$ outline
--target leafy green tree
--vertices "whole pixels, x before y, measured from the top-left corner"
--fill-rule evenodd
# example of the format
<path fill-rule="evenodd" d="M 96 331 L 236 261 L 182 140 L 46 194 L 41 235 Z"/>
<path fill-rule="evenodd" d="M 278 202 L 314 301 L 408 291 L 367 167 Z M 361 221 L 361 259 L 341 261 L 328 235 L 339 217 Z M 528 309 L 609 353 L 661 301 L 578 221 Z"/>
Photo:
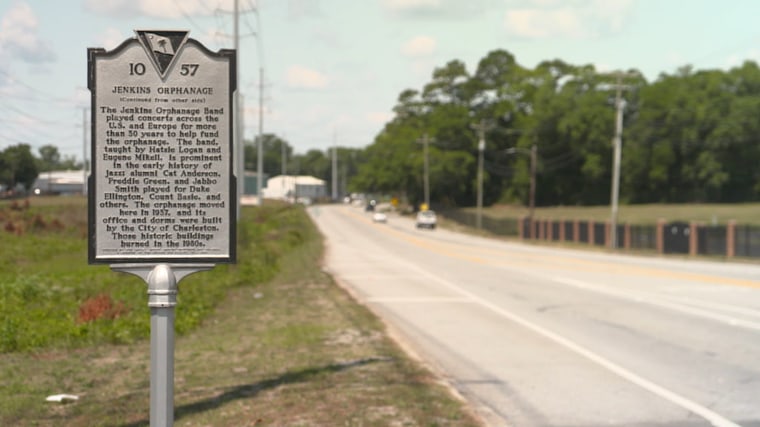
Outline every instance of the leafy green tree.
<path fill-rule="evenodd" d="M 722 71 L 693 72 L 690 67 L 683 67 L 674 75 L 662 75 L 657 82 L 640 91 L 640 110 L 630 129 L 631 137 L 624 153 L 624 167 L 626 171 L 626 185 L 634 202 L 700 202 L 720 200 L 722 189 L 729 179 L 720 151 L 721 142 L 712 136 L 722 125 L 730 112 L 734 97 L 729 90 L 730 82 Z"/>
<path fill-rule="evenodd" d="M 404 119 L 397 119 L 386 125 L 384 130 L 377 137 L 374 143 L 365 149 L 366 161 L 358 165 L 357 175 L 352 179 L 350 188 L 354 191 L 376 193 L 385 193 L 397 195 L 410 199 L 415 202 L 423 201 L 423 165 L 422 146 L 415 141 L 423 135 L 416 127 L 403 124 Z"/>
<path fill-rule="evenodd" d="M 312 149 L 301 155 L 296 155 L 293 159 L 295 166 L 294 174 L 303 175 L 309 175 L 324 180 L 329 184 L 331 180 L 331 160 L 327 153 L 316 149 Z"/>
<path fill-rule="evenodd" d="M 38 148 L 39 158 L 37 158 L 38 170 L 42 172 L 57 170 L 77 170 L 82 169 L 83 163 L 77 159 L 74 155 L 70 155 L 62 156 L 59 151 L 58 147 L 53 145 L 45 145 Z"/>
<path fill-rule="evenodd" d="M 282 151 L 284 146 L 287 159 L 291 158 L 293 151 L 291 146 L 287 142 L 274 134 L 268 133 L 262 135 L 263 147 L 262 146 L 263 160 L 263 167 L 264 173 L 270 176 L 275 176 L 281 174 L 282 170 Z M 246 142 L 244 149 L 244 162 L 245 170 L 250 171 L 256 171 L 258 166 L 258 137 L 252 142 Z"/>
<path fill-rule="evenodd" d="M 425 134 L 427 117 L 432 107 L 421 98 L 420 92 L 409 89 L 400 94 L 396 105 L 393 109 L 395 116 L 376 137 L 374 142 L 364 150 L 362 160 L 357 166 L 356 175 L 351 179 L 350 190 L 358 192 L 381 193 L 390 194 L 408 200 L 415 205 L 424 200 L 423 169 L 424 162 L 422 145 L 415 142 Z"/>
<path fill-rule="evenodd" d="M 473 205 L 476 199 L 478 139 L 471 125 L 482 120 L 492 125 L 486 135 L 484 189 L 485 202 L 510 201 L 527 203 L 531 168 L 528 153 L 533 145 L 538 146 L 537 205 L 580 204 L 608 204 L 610 199 L 615 111 L 615 86 L 622 77 L 615 73 L 599 73 L 590 65 L 578 66 L 555 60 L 541 62 L 533 69 L 523 68 L 506 50 L 495 50 L 485 55 L 472 75 L 460 60 L 453 60 L 434 70 L 430 81 L 420 89 L 406 89 L 398 96 L 393 118 L 365 151 L 350 186 L 357 191 L 395 192 L 416 203 L 423 199 L 422 148 L 416 141 L 426 134 L 436 139 L 429 147 L 431 202 L 446 205 Z M 650 84 L 634 69 L 622 76 L 625 103 L 620 201 L 624 203 L 663 202 L 712 202 L 760 200 L 760 145 L 757 140 L 760 132 L 760 67 L 750 61 L 728 72 L 713 70 L 696 72 L 688 65 L 671 75 L 663 74 Z"/>
<path fill-rule="evenodd" d="M 83 168 L 83 163 L 78 161 L 74 155 L 68 155 L 63 157 L 59 164 L 59 169 L 64 170 L 79 170 Z"/>
<path fill-rule="evenodd" d="M 727 202 L 760 201 L 760 170 L 757 166 L 760 162 L 760 145 L 757 140 L 760 133 L 760 123 L 757 118 L 760 117 L 760 93 L 753 96 L 742 96 L 733 100 L 730 107 L 730 114 L 718 124 L 710 135 L 708 141 L 710 147 L 709 158 L 702 158 L 703 166 L 710 170 L 702 172 L 706 179 L 716 201 Z M 714 194 L 716 189 L 720 190 L 718 194 Z"/>
<path fill-rule="evenodd" d="M 57 147 L 53 145 L 44 145 L 38 149 L 40 156 L 38 164 L 38 168 L 40 172 L 52 171 L 60 168 L 61 162 L 61 156 L 59 152 Z"/>
<path fill-rule="evenodd" d="M 0 183 L 4 184 L 10 188 L 15 188 L 17 184 L 21 184 L 28 190 L 32 186 L 38 175 L 37 161 L 33 155 L 29 144 L 18 144 L 13 146 L 8 147 L 0 153 Z"/>
<path fill-rule="evenodd" d="M 449 104 L 459 105 L 462 104 L 468 104 L 471 97 L 471 93 L 468 89 L 469 74 L 466 69 L 466 66 L 462 61 L 454 60 L 449 62 L 443 67 L 436 68 L 433 72 L 433 80 L 425 86 L 422 95 L 425 102 L 430 105 Z"/>
<path fill-rule="evenodd" d="M 748 61 L 741 66 L 730 70 L 721 81 L 722 91 L 729 96 L 728 102 L 720 103 L 726 109 L 720 113 L 721 116 L 707 138 L 706 144 L 709 149 L 697 158 L 700 165 L 700 177 L 704 182 L 710 200 L 725 202 L 755 201 L 760 199 L 760 173 L 756 166 L 760 161 L 760 145 L 757 140 L 760 130 L 760 124 L 757 119 L 760 113 L 760 69 L 755 62 Z"/>

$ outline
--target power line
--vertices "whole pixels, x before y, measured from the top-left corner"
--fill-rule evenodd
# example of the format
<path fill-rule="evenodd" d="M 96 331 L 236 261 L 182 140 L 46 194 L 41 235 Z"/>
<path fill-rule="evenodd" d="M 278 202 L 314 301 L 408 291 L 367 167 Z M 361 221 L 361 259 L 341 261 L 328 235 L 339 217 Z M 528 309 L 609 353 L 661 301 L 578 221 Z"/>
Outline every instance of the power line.
<path fill-rule="evenodd" d="M 517 172 L 516 168 L 499 164 L 491 161 L 485 158 L 484 163 L 484 168 L 491 173 L 498 176 L 506 178 L 511 178 Z"/>
<path fill-rule="evenodd" d="M 566 153 L 552 158 L 547 159 L 542 156 L 541 167 L 542 165 L 542 172 L 552 172 L 561 169 L 574 162 L 575 162 L 583 157 L 581 154 L 574 150 L 571 150 Z"/>
<path fill-rule="evenodd" d="M 9 110 L 19 115 L 29 119 L 37 123 L 51 125 L 68 125 L 72 123 L 68 121 L 45 120 L 38 118 L 38 116 L 33 115 L 17 107 L 12 105 L 4 104 L 2 108 Z"/>
<path fill-rule="evenodd" d="M 173 0 L 174 3 L 177 8 L 182 16 L 194 27 L 202 34 L 206 31 L 196 23 L 194 19 L 187 13 L 178 0 Z M 202 3 L 204 2 L 200 2 L 198 3 Z"/>
<path fill-rule="evenodd" d="M 52 95 L 49 93 L 39 90 L 39 89 L 20 80 L 8 73 L 7 71 L 0 69 L 0 74 L 5 75 L 11 82 L 19 85 L 32 92 L 36 93 L 56 102 L 70 102 L 70 100 Z"/>
<path fill-rule="evenodd" d="M 217 4 L 216 8 L 212 9 L 207 6 L 205 1 L 199 1 L 195 4 L 197 4 L 203 8 L 208 15 L 212 15 L 219 7 L 220 2 L 217 2 Z"/>

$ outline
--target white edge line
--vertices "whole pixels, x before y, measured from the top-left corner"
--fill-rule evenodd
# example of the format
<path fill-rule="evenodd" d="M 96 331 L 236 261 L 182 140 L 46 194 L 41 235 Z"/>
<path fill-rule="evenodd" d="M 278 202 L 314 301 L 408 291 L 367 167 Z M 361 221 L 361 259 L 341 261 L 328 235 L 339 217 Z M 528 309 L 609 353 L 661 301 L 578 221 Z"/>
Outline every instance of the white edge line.
<path fill-rule="evenodd" d="M 623 299 L 632 300 L 655 306 L 669 309 L 694 316 L 709 319 L 736 327 L 740 327 L 756 331 L 760 331 L 760 323 L 741 319 L 712 312 L 707 310 L 710 308 L 719 309 L 713 307 L 702 305 L 702 308 L 691 305 L 687 302 L 681 301 L 672 301 L 668 302 L 654 299 L 657 295 L 640 292 L 626 292 L 607 290 L 578 280 L 555 277 L 553 280 L 560 283 L 582 289 L 607 295 Z M 662 296 L 662 298 L 671 299 L 667 296 Z"/>
<path fill-rule="evenodd" d="M 439 277 L 403 259 L 399 259 L 396 261 L 416 271 L 455 291 L 499 315 L 540 335 L 593 362 L 624 379 L 650 392 L 707 420 L 715 427 L 742 427 L 729 420 L 715 412 L 669 390 L 626 369 L 559 335 L 520 317 L 508 311 L 461 288 L 453 283 Z"/>
<path fill-rule="evenodd" d="M 489 309 L 495 313 L 512 321 L 548 339 L 593 362 L 624 379 L 648 391 L 709 421 L 714 427 L 742 427 L 713 411 L 671 391 L 624 368 L 577 344 L 572 341 L 520 317 L 504 309 L 465 290 L 454 284 L 412 264 L 402 261 L 412 268 L 451 289 L 471 299 L 475 302 Z"/>
<path fill-rule="evenodd" d="M 368 302 L 375 303 L 473 303 L 475 302 L 468 298 L 432 297 L 371 297 L 364 299 Z"/>

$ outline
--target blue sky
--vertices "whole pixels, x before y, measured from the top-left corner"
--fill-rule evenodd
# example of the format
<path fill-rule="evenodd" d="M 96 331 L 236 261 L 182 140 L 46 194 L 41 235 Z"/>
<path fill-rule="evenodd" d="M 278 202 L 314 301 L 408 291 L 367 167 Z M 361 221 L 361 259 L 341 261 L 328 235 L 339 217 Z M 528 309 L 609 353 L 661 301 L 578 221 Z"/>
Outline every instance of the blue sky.
<path fill-rule="evenodd" d="M 240 0 L 241 16 L 240 68 L 239 85 L 245 101 L 245 137 L 250 140 L 259 132 L 259 68 L 264 68 L 263 129 L 286 138 L 298 153 L 332 146 L 367 147 L 388 120 L 399 93 L 408 88 L 419 89 L 430 80 L 433 69 L 455 59 L 464 61 L 471 73 L 486 54 L 495 49 L 509 50 L 522 66 L 533 67 L 542 60 L 561 59 L 574 65 L 593 64 L 598 70 L 639 69 L 652 82 L 662 73 L 671 74 L 687 63 L 698 69 L 728 69 L 747 60 L 760 60 L 760 1 L 748 0 Z M 113 48 L 139 29 L 188 29 L 191 36 L 213 50 L 233 47 L 233 0 L 0 0 L 0 149 L 23 142 L 34 146 L 57 145 L 62 154 L 83 157 L 83 110 L 89 106 L 86 48 L 95 47 Z"/>

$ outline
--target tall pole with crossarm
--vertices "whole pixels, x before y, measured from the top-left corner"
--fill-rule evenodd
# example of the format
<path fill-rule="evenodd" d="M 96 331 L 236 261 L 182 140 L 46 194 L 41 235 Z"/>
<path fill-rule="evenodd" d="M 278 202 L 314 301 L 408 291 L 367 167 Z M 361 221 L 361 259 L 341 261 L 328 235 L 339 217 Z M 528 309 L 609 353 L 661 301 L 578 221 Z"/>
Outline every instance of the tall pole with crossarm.
<path fill-rule="evenodd" d="M 332 183 L 331 181 L 332 189 L 332 198 L 333 202 L 338 201 L 338 169 L 337 146 L 337 133 L 338 132 L 334 131 L 333 136 L 332 159 L 331 171 L 332 175 Z"/>
<path fill-rule="evenodd" d="M 623 115 L 626 102 L 622 97 L 622 91 L 625 87 L 622 83 L 622 73 L 617 73 L 617 81 L 614 87 L 616 89 L 615 106 L 616 110 L 615 125 L 615 131 L 613 139 L 613 173 L 611 187 L 611 205 L 610 228 L 610 246 L 614 249 L 618 247 L 617 225 L 620 176 L 622 149 Z"/>
<path fill-rule="evenodd" d="M 530 150 L 519 147 L 513 147 L 505 150 L 504 153 L 509 154 L 522 153 L 530 155 L 530 178 L 529 201 L 529 214 L 528 218 L 529 226 L 529 236 L 532 240 L 535 236 L 534 225 L 535 199 L 537 182 L 536 184 L 537 158 L 537 145 L 534 141 Z"/>
<path fill-rule="evenodd" d="M 482 216 L 483 194 L 484 157 L 485 143 L 485 132 L 492 127 L 486 123 L 485 120 L 481 120 L 478 124 L 471 124 L 472 128 L 477 131 L 479 139 L 478 146 L 478 161 L 477 184 L 477 203 L 476 226 L 477 230 L 482 228 Z"/>
<path fill-rule="evenodd" d="M 236 179 L 237 190 L 236 219 L 240 220 L 241 199 L 244 191 L 243 187 L 244 179 L 244 149 L 243 145 L 244 141 L 242 133 L 241 120 L 241 101 L 240 90 L 239 86 L 235 89 L 233 102 L 234 110 L 234 124 L 235 128 L 233 130 L 234 144 L 237 160 L 236 164 L 237 180 Z M 236 68 L 235 72 L 238 79 L 239 79 L 240 62 L 239 49 L 239 0 L 235 0 L 234 5 L 234 47 L 237 57 L 235 62 Z"/>
<path fill-rule="evenodd" d="M 423 175 L 424 197 L 424 202 L 427 210 L 430 208 L 430 200 L 429 177 L 429 160 L 428 147 L 429 143 L 433 142 L 433 139 L 429 137 L 426 132 L 422 137 L 417 140 L 417 142 L 423 144 L 423 160 L 424 164 Z"/>
<path fill-rule="evenodd" d="M 259 72 L 259 126 L 258 133 L 257 156 L 257 198 L 259 207 L 263 205 L 263 181 L 264 177 L 263 164 L 263 145 L 264 141 L 263 132 L 263 89 L 264 71 L 263 67 L 260 67 Z"/>

